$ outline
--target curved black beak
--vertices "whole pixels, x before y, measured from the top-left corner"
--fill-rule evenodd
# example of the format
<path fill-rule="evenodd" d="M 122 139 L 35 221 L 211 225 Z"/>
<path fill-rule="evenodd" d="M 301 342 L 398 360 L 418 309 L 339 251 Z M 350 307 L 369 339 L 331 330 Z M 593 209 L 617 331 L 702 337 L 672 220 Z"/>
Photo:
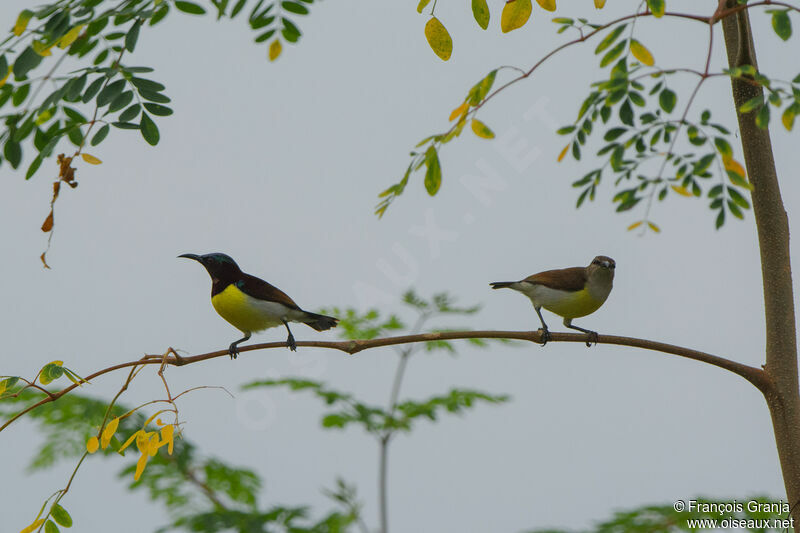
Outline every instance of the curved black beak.
<path fill-rule="evenodd" d="M 187 258 L 195 260 L 202 263 L 201 256 L 195 254 L 187 253 L 186 254 L 182 254 L 176 257 L 181 258 Z"/>

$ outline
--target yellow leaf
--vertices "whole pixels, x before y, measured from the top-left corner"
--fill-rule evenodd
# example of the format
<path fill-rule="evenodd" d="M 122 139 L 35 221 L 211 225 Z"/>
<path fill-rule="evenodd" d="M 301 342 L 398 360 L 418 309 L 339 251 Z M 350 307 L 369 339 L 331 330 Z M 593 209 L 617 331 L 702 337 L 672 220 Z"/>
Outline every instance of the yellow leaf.
<path fill-rule="evenodd" d="M 597 9 L 602 9 L 604 6 L 606 2 L 606 0 L 594 0 L 594 4 Z"/>
<path fill-rule="evenodd" d="M 143 430 L 139 430 L 130 436 L 122 446 L 120 447 L 119 451 L 120 455 L 131 443 L 135 441 L 133 440 L 138 440 L 139 433 L 143 433 Z"/>
<path fill-rule="evenodd" d="M 87 441 L 86 448 L 89 453 L 94 453 L 98 450 L 99 446 L 99 441 L 97 437 L 93 436 Z"/>
<path fill-rule="evenodd" d="M 65 49 L 71 45 L 80 35 L 80 33 L 84 25 L 79 25 L 74 27 L 58 40 L 58 48 Z"/>
<path fill-rule="evenodd" d="M 174 436 L 174 425 L 168 425 L 161 428 L 161 433 L 162 443 L 168 443 L 168 452 L 171 456 L 173 452 Z"/>
<path fill-rule="evenodd" d="M 532 10 L 531 0 L 509 0 L 504 6 L 501 15 L 501 29 L 503 33 L 507 33 L 523 26 L 529 20 Z"/>
<path fill-rule="evenodd" d="M 33 14 L 30 10 L 23 10 L 19 15 L 13 28 L 13 33 L 17 36 L 21 36 L 27 27 L 29 21 Z"/>
<path fill-rule="evenodd" d="M 94 156 L 86 153 L 82 153 L 81 155 L 83 160 L 89 164 L 98 165 L 102 163 L 102 161 Z"/>
<path fill-rule="evenodd" d="M 270 61 L 274 61 L 280 56 L 282 49 L 282 43 L 277 39 L 270 44 L 269 49 L 268 56 Z"/>
<path fill-rule="evenodd" d="M 154 432 L 151 435 L 147 445 L 147 452 L 149 456 L 155 456 L 159 448 L 159 437 L 158 433 Z"/>
<path fill-rule="evenodd" d="M 120 420 L 119 417 L 116 417 L 107 424 L 102 433 L 100 445 L 104 449 L 108 446 L 111 440 L 118 428 Z"/>
<path fill-rule="evenodd" d="M 61 360 L 56 360 L 52 361 L 48 364 L 52 364 L 58 366 L 63 366 L 63 361 Z"/>
<path fill-rule="evenodd" d="M 673 190 L 680 195 L 687 197 L 691 197 L 692 193 L 688 191 L 685 187 L 681 186 L 671 185 L 671 189 Z"/>
<path fill-rule="evenodd" d="M 53 113 L 51 109 L 48 109 L 38 115 L 35 121 L 35 125 L 40 125 L 46 122 L 51 118 Z"/>
<path fill-rule="evenodd" d="M 635 58 L 643 64 L 647 66 L 652 66 L 654 63 L 654 59 L 651 53 L 642 43 L 635 39 L 631 39 L 630 45 L 630 49 Z"/>
<path fill-rule="evenodd" d="M 45 519 L 39 519 L 27 527 L 20 531 L 20 533 L 30 533 L 38 529 L 45 521 Z"/>
<path fill-rule="evenodd" d="M 420 0 L 417 7 L 417 11 L 418 13 L 422 13 L 422 10 L 427 6 L 430 1 L 431 0 Z"/>
<path fill-rule="evenodd" d="M 737 161 L 731 157 L 725 158 L 724 163 L 725 169 L 734 172 L 738 174 L 744 178 L 746 177 L 746 173 L 744 167 Z"/>
<path fill-rule="evenodd" d="M 629 231 L 631 231 L 637 228 L 642 225 L 643 221 L 639 221 L 630 225 L 627 229 Z"/>
<path fill-rule="evenodd" d="M 449 121 L 453 121 L 461 115 L 467 112 L 469 105 L 466 101 L 452 111 L 449 117 Z"/>
<path fill-rule="evenodd" d="M 660 229 L 657 225 L 652 222 L 648 222 L 648 225 L 651 230 L 656 233 L 660 233 L 661 230 Z"/>
<path fill-rule="evenodd" d="M 0 87 L 2 87 L 7 81 L 13 69 L 13 66 L 9 65 L 8 70 L 5 76 L 0 81 Z"/>
<path fill-rule="evenodd" d="M 49 56 L 52 54 L 50 50 L 57 43 L 52 43 L 49 45 L 42 41 L 33 41 L 31 45 L 33 50 L 39 55 L 44 57 Z"/>
<path fill-rule="evenodd" d="M 138 481 L 147 463 L 149 456 L 147 453 L 143 453 L 138 460 L 135 472 L 134 479 L 136 481 Z"/>
<path fill-rule="evenodd" d="M 567 144 L 562 150 L 559 155 L 557 159 L 558 162 L 561 162 L 563 160 L 567 153 L 570 146 L 570 144 Z"/>
<path fill-rule="evenodd" d="M 424 32 L 427 40 L 432 49 L 442 60 L 447 61 L 451 57 L 453 46 L 452 40 L 447 30 L 441 22 L 435 17 L 431 17 L 425 27 Z"/>
<path fill-rule="evenodd" d="M 788 106 L 784 112 L 781 119 L 783 124 L 787 131 L 792 131 L 795 118 L 795 114 L 792 106 Z M 0 83 L 0 86 L 2 86 L 2 83 Z"/>
<path fill-rule="evenodd" d="M 150 438 L 152 433 L 141 430 L 137 434 L 136 441 L 136 445 L 139 452 L 143 454 L 147 454 L 149 449 Z"/>
<path fill-rule="evenodd" d="M 473 119 L 471 122 L 471 127 L 474 133 L 479 137 L 486 139 L 491 139 L 495 137 L 494 132 L 487 126 L 482 122 L 477 119 Z"/>
<path fill-rule="evenodd" d="M 537 0 L 538 4 L 544 9 L 550 11 L 555 11 L 556 9 L 556 1 L 554 0 Z"/>

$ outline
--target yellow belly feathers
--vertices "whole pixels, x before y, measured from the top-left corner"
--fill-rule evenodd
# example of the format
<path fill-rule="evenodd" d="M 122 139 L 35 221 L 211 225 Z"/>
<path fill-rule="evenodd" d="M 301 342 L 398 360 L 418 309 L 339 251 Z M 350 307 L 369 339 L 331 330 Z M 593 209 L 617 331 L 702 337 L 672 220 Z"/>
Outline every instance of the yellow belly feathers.
<path fill-rule="evenodd" d="M 595 311 L 604 303 L 605 299 L 595 299 L 587 289 L 582 290 L 573 292 L 561 292 L 557 298 L 549 298 L 541 305 L 546 309 L 556 314 L 565 318 L 579 318 L 590 314 Z"/>
<path fill-rule="evenodd" d="M 244 332 L 255 332 L 282 325 L 280 314 L 282 310 L 270 308 L 281 305 L 268 302 L 263 302 L 249 296 L 238 289 L 235 285 L 231 284 L 222 291 L 212 297 L 212 304 L 218 314 L 235 327 Z"/>

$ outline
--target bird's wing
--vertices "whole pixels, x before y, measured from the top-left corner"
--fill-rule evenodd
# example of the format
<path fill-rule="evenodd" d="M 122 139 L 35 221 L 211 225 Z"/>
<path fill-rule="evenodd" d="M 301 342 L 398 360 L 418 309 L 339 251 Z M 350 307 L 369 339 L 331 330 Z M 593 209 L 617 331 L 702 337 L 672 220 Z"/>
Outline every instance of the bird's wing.
<path fill-rule="evenodd" d="M 276 287 L 261 279 L 248 274 L 243 274 L 240 280 L 236 282 L 236 286 L 244 293 L 254 298 L 271 302 L 276 302 L 284 305 L 290 308 L 300 310 L 299 306 L 285 293 Z"/>
<path fill-rule="evenodd" d="M 579 291 L 583 289 L 587 279 L 584 267 L 573 267 L 571 268 L 545 271 L 530 276 L 521 281 L 542 285 L 546 287 L 568 291 Z"/>

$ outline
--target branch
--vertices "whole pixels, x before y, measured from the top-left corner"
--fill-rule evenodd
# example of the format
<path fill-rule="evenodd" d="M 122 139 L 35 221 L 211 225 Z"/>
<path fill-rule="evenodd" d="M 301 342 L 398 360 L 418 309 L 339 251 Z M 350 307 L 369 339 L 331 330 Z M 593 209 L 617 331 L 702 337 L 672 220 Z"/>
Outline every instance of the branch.
<path fill-rule="evenodd" d="M 365 350 L 388 346 L 443 340 L 458 340 L 478 338 L 485 339 L 501 339 L 522 340 L 542 344 L 541 330 L 533 331 L 503 331 L 486 330 L 482 331 L 456 331 L 416 334 L 363 340 L 331 341 L 297 341 L 297 347 L 308 347 L 334 349 L 353 355 Z M 596 343 L 635 347 L 670 354 L 710 364 L 737 374 L 755 386 L 764 393 L 770 392 L 773 386 L 772 380 L 763 369 L 746 365 L 722 357 L 675 345 L 639 338 L 609 335 L 598 335 Z M 166 361 L 163 354 L 157 355 L 146 355 L 141 359 L 118 364 L 98 371 L 86 377 L 86 381 L 120 369 L 139 365 L 162 364 Z M 16 414 L 0 427 L 0 432 L 26 413 L 40 406 L 54 401 L 75 389 L 79 384 L 73 384 L 58 392 L 53 393 Z M 167 358 L 166 363 L 170 365 L 181 366 L 220 357 L 230 356 L 227 349 L 188 357 Z M 586 343 L 586 335 L 575 333 L 551 333 L 550 342 L 571 342 Z M 286 348 L 286 342 L 270 342 L 241 347 L 239 353 L 257 350 L 277 348 Z"/>

